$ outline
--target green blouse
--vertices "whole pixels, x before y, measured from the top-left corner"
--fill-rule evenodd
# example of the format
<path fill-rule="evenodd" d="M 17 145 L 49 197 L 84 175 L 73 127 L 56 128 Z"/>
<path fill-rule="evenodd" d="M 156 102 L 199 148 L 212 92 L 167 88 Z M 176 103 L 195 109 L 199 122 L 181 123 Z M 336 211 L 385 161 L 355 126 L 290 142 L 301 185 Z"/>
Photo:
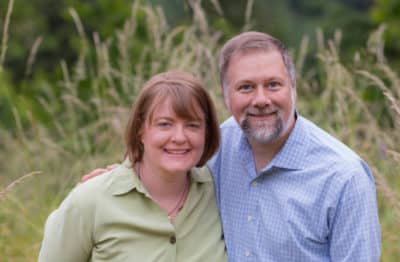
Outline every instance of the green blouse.
<path fill-rule="evenodd" d="M 166 213 L 152 199 L 127 161 L 118 167 L 107 173 L 92 179 L 76 187 L 49 217 L 46 223 L 44 237 L 39 256 L 39 261 L 66 261 L 70 262 L 91 261 L 185 261 L 227 261 L 227 257 L 220 220 L 216 204 L 212 178 L 207 168 L 199 169 L 195 168 L 190 171 L 191 181 L 189 195 L 183 207 L 173 222 L 169 220 Z"/>

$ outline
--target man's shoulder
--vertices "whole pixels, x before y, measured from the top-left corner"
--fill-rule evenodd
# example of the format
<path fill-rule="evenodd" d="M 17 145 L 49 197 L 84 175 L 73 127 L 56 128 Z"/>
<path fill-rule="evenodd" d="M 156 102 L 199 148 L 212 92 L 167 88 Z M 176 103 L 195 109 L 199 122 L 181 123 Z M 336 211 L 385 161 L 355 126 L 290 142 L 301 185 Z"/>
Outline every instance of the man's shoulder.
<path fill-rule="evenodd" d="M 332 166 L 332 170 L 340 170 L 341 172 L 355 170 L 365 171 L 369 172 L 367 164 L 363 160 L 354 150 L 334 136 L 321 128 L 309 120 L 304 118 L 300 118 L 303 127 L 305 128 L 307 136 L 307 145 L 308 157 L 313 159 L 319 163 Z"/>
<path fill-rule="evenodd" d="M 232 116 L 228 118 L 224 121 L 223 122 L 220 126 L 220 127 L 223 131 L 224 129 L 237 128 L 239 127 L 236 121 L 233 116 Z"/>
<path fill-rule="evenodd" d="M 301 123 L 302 129 L 305 130 L 304 134 L 305 134 L 307 141 L 310 147 L 315 148 L 319 148 L 319 150 L 324 150 L 331 152 L 345 152 L 352 155 L 356 156 L 356 154 L 350 147 L 346 145 L 336 137 L 333 134 L 329 133 L 317 125 L 313 122 L 305 118 L 302 117 L 298 119 Z"/>
<path fill-rule="evenodd" d="M 222 140 L 225 140 L 230 138 L 234 136 L 237 136 L 242 134 L 242 131 L 236 120 L 232 116 L 227 119 L 220 125 Z"/>

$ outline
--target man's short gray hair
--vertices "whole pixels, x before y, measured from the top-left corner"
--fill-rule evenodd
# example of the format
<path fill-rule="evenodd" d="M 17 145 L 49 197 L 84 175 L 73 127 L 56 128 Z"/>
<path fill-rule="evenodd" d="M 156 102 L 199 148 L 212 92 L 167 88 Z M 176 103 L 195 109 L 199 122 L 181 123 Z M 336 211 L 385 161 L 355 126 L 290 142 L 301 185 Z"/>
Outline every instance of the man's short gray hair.
<path fill-rule="evenodd" d="M 231 59 L 234 54 L 251 50 L 257 50 L 266 51 L 277 50 L 281 55 L 285 66 L 289 75 L 290 80 L 292 88 L 296 88 L 296 84 L 295 67 L 293 61 L 289 54 L 287 50 L 284 46 L 281 41 L 267 34 L 253 31 L 249 31 L 240 34 L 230 39 L 222 48 L 219 55 L 218 62 L 221 85 L 225 86 L 226 82 L 225 79 L 228 67 Z"/>

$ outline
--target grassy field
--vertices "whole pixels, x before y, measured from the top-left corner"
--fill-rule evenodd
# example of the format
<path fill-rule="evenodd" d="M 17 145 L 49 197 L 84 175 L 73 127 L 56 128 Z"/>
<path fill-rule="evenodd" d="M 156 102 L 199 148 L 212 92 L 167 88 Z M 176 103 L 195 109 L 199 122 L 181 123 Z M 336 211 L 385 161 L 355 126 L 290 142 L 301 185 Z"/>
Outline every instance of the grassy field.
<path fill-rule="evenodd" d="M 177 68 L 192 72 L 201 77 L 212 95 L 216 103 L 221 121 L 228 116 L 223 104 L 219 87 L 215 56 L 220 45 L 221 33 L 209 28 L 202 10 L 197 10 L 194 24 L 184 27 L 169 28 L 160 10 L 143 6 L 136 2 L 132 7 L 132 17 L 108 39 L 99 39 L 96 35 L 89 37 L 82 31 L 82 23 L 74 10 L 70 10 L 81 39 L 81 51 L 75 64 L 69 66 L 61 60 L 60 65 L 64 77 L 57 83 L 52 83 L 47 92 L 36 97 L 49 121 L 41 121 L 32 114 L 17 107 L 13 108 L 17 128 L 12 131 L 0 128 L 0 257 L 2 261 L 36 261 L 46 218 L 84 174 L 95 167 L 101 167 L 121 160 L 124 152 L 122 137 L 130 106 L 137 92 L 149 76 L 166 69 Z M 328 40 L 318 29 L 314 39 L 304 38 L 297 48 L 292 50 L 298 72 L 298 100 L 297 107 L 300 114 L 309 118 L 350 146 L 368 162 L 374 173 L 377 186 L 382 237 L 382 261 L 397 261 L 400 256 L 400 236 L 397 231 L 400 225 L 400 131 L 400 77 L 387 63 L 383 54 L 382 27 L 371 33 L 370 41 L 349 59 L 344 59 L 340 53 L 340 31 Z M 134 44 L 138 33 L 136 29 L 138 14 L 144 14 L 148 43 L 138 51 Z M 314 41 L 318 47 L 317 53 L 309 51 L 310 41 Z M 0 80 L 5 76 L 0 63 Z M 7 38 L 5 29 L 2 40 Z M 1 57 L 5 56 L 3 47 Z M 309 63 L 310 59 L 317 62 Z"/>

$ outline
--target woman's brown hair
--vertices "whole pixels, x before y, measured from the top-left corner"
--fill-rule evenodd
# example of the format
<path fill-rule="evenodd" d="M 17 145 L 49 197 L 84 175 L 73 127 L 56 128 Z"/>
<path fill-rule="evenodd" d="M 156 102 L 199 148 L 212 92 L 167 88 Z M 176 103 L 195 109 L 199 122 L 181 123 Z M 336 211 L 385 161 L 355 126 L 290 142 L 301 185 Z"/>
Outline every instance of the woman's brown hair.
<path fill-rule="evenodd" d="M 197 166 L 203 165 L 209 160 L 219 147 L 220 138 L 219 127 L 215 107 L 210 96 L 198 79 L 191 74 L 180 71 L 169 71 L 155 75 L 146 82 L 141 90 L 132 106 L 130 117 L 126 132 L 126 144 L 127 148 L 126 155 L 130 160 L 132 164 L 141 161 L 144 149 L 141 140 L 141 133 L 146 120 L 151 119 L 156 106 L 167 99 L 171 102 L 172 109 L 179 118 L 191 120 L 194 119 L 199 119 L 201 112 L 197 112 L 195 106 L 197 104 L 204 114 L 206 129 L 204 151 Z"/>

